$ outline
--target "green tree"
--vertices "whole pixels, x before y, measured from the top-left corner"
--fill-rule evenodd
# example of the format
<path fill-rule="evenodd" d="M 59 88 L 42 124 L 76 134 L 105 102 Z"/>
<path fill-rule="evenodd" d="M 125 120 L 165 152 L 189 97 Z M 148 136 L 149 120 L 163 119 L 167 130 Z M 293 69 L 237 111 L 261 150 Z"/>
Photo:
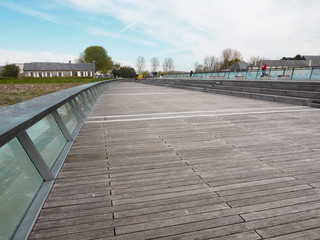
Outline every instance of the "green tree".
<path fill-rule="evenodd" d="M 134 69 L 129 67 L 122 67 L 119 69 L 114 69 L 112 70 L 112 74 L 116 77 L 130 78 L 134 78 L 136 77 L 136 73 Z"/>
<path fill-rule="evenodd" d="M 89 46 L 91 47 L 86 48 L 84 52 L 80 54 L 80 56 L 77 62 L 82 63 L 93 63 L 94 61 L 95 67 L 95 71 L 99 71 L 103 73 L 106 73 L 113 68 L 113 62 L 111 58 L 107 54 L 107 52 L 103 47 L 99 46 Z"/>
<path fill-rule="evenodd" d="M 294 57 L 284 57 L 280 60 L 302 60 L 302 56 L 299 54 L 298 54 Z"/>
<path fill-rule="evenodd" d="M 19 67 L 14 64 L 9 64 L 5 66 L 4 67 L 4 68 L 1 74 L 3 78 L 4 77 L 11 77 L 18 78 L 20 69 L 19 68 Z"/>

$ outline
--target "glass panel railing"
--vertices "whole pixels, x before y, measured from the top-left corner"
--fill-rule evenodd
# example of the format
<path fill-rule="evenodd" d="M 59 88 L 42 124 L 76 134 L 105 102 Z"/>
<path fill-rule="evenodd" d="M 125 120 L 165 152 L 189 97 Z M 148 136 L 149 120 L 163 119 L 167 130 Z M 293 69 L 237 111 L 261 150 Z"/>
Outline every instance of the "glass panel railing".
<path fill-rule="evenodd" d="M 66 145 L 67 141 L 51 114 L 50 114 L 35 124 L 26 131 L 32 141 L 49 168 L 51 168 L 57 159 L 65 145 Z"/>
<path fill-rule="evenodd" d="M 255 72 L 247 72 L 246 79 L 256 79 L 257 77 L 257 71 L 253 71 Z"/>
<path fill-rule="evenodd" d="M 320 69 L 313 69 L 312 76 L 311 75 L 311 80 L 320 80 Z"/>
<path fill-rule="evenodd" d="M 81 95 L 84 102 L 83 102 L 85 107 L 85 111 L 86 115 L 88 114 L 92 105 L 92 104 L 86 92 L 83 92 Z"/>
<path fill-rule="evenodd" d="M 230 72 L 229 74 L 229 78 L 227 79 L 236 79 L 237 73 L 238 72 Z"/>
<path fill-rule="evenodd" d="M 87 115 L 87 107 L 82 96 L 83 95 L 79 95 L 75 97 L 75 99 L 79 106 L 82 112 L 86 115 Z"/>
<path fill-rule="evenodd" d="M 237 76 L 246 77 L 246 72 L 239 72 L 238 71 Z"/>
<path fill-rule="evenodd" d="M 39 173 L 22 147 L 16 138 L 0 148 L 0 215 L 0 239 L 10 239 L 15 230 L 24 216 L 29 207 L 42 184 L 43 180 Z"/>
<path fill-rule="evenodd" d="M 309 69 L 301 69 L 297 70 L 294 70 L 292 77 L 292 79 L 303 80 L 308 80 L 310 79 L 311 71 L 313 70 Z"/>
<path fill-rule="evenodd" d="M 272 70 L 269 72 L 269 76 L 270 75 L 272 79 L 278 79 L 279 74 L 280 75 L 283 75 L 283 72 L 285 71 L 281 70 Z"/>
<path fill-rule="evenodd" d="M 69 103 L 68 103 L 57 109 L 57 110 L 62 119 L 62 120 L 69 131 L 69 132 L 71 135 L 77 126 L 78 124 L 78 122 L 73 112 Z"/>
<path fill-rule="evenodd" d="M 284 75 L 288 75 L 291 79 L 291 77 L 293 70 L 291 69 L 285 69 L 284 74 Z"/>

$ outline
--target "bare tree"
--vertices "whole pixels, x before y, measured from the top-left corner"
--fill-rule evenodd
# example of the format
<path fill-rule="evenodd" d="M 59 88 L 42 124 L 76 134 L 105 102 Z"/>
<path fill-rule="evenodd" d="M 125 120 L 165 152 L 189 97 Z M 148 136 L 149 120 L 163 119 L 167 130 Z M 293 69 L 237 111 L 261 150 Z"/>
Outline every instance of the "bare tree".
<path fill-rule="evenodd" d="M 151 64 L 152 72 L 156 72 L 160 64 L 158 58 L 154 57 L 151 59 Z"/>
<path fill-rule="evenodd" d="M 162 65 L 163 67 L 163 71 L 166 72 L 170 72 L 174 71 L 174 63 L 172 59 L 173 58 L 166 58 L 164 61 L 163 65 Z"/>
<path fill-rule="evenodd" d="M 242 58 L 240 51 L 239 51 L 235 49 L 227 48 L 222 51 L 222 61 L 226 59 L 226 60 L 231 61 L 235 59 L 237 59 L 241 60 Z"/>
<path fill-rule="evenodd" d="M 174 70 L 174 63 L 172 58 L 168 58 L 167 60 L 168 64 L 168 70 L 169 72 L 173 72 Z"/>
<path fill-rule="evenodd" d="M 241 53 L 238 50 L 234 49 L 228 48 L 223 50 L 221 55 L 222 61 L 221 60 L 220 70 L 222 70 L 228 67 L 237 62 L 241 61 L 242 59 Z"/>
<path fill-rule="evenodd" d="M 195 62 L 194 65 L 195 72 L 197 72 L 198 66 L 201 65 L 197 62 Z"/>
<path fill-rule="evenodd" d="M 249 59 L 248 63 L 251 64 L 256 65 L 258 62 L 264 60 L 262 59 L 266 59 L 264 57 L 256 56 L 251 56 Z"/>
<path fill-rule="evenodd" d="M 145 60 L 143 56 L 139 56 L 136 61 L 136 66 L 139 74 L 141 74 L 143 71 L 145 67 Z"/>
<path fill-rule="evenodd" d="M 162 65 L 163 69 L 164 74 L 165 73 L 168 72 L 168 67 L 166 61 L 164 61 Z"/>
<path fill-rule="evenodd" d="M 213 56 L 207 56 L 204 58 L 203 65 L 203 71 L 208 72 L 213 72 L 218 70 L 218 64 L 219 66 L 218 60 L 215 56 L 211 55 Z"/>

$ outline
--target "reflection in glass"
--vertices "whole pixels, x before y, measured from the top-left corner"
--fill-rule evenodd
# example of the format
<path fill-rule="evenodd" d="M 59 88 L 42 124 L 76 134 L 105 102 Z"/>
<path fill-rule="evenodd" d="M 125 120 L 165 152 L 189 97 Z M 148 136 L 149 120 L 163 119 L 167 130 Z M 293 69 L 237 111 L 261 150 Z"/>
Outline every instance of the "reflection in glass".
<path fill-rule="evenodd" d="M 237 72 L 230 72 L 229 75 L 228 79 L 235 79 L 237 74 Z"/>
<path fill-rule="evenodd" d="M 320 80 L 320 69 L 313 69 L 311 80 Z"/>
<path fill-rule="evenodd" d="M 91 107 L 93 104 L 90 97 L 89 98 L 88 92 L 84 92 L 82 93 L 83 99 L 85 99 L 87 105 Z"/>
<path fill-rule="evenodd" d="M 66 103 L 66 104 L 62 106 L 58 109 L 57 110 L 63 121 L 69 131 L 70 134 L 72 134 L 78 124 L 78 122 L 74 114 L 73 113 L 69 103 Z"/>
<path fill-rule="evenodd" d="M 272 79 L 278 79 L 279 74 L 280 75 L 283 75 L 283 72 L 285 71 L 281 70 L 271 70 L 271 72 L 269 73 Z"/>
<path fill-rule="evenodd" d="M 55 162 L 66 143 L 66 140 L 60 129 L 52 116 L 50 114 L 35 124 L 26 131 L 29 136 L 38 150 L 49 168 L 51 168 Z"/>
<path fill-rule="evenodd" d="M 310 78 L 311 73 L 311 69 L 298 69 L 294 71 L 293 74 L 292 79 L 307 80 L 311 79 Z"/>
<path fill-rule="evenodd" d="M 79 95 L 75 97 L 76 100 L 79 105 L 82 112 L 86 115 L 88 114 L 89 108 L 87 104 L 86 106 L 85 100 L 82 95 Z"/>
<path fill-rule="evenodd" d="M 0 239 L 10 239 L 15 230 L 29 207 L 43 182 L 42 178 L 17 139 L 16 138 L 0 148 Z"/>
<path fill-rule="evenodd" d="M 257 75 L 257 71 L 251 72 L 248 71 L 246 77 L 246 79 L 256 79 Z"/>

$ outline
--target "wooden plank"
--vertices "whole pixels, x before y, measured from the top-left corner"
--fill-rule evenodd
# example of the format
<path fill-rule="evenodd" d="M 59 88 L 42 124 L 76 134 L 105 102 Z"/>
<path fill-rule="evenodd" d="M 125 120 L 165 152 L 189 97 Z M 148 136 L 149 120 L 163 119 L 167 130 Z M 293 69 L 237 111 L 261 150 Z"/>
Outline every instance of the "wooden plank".
<path fill-rule="evenodd" d="M 233 97 L 181 90 L 128 83 L 124 83 L 110 90 L 100 98 L 80 132 L 69 154 L 54 186 L 45 204 L 29 239 L 114 239 L 137 240 L 154 238 L 169 239 L 262 239 L 315 239 L 319 239 L 320 194 L 315 187 L 320 188 L 318 154 L 320 146 L 317 141 L 320 130 L 318 122 L 320 111 L 310 111 L 305 107 L 295 107 L 304 112 L 290 112 L 295 109 L 291 105 L 247 99 L 240 99 L 235 102 Z M 114 122 L 88 123 L 95 121 L 115 120 Z M 279 109 L 283 112 L 270 112 Z M 136 119 L 140 121 L 122 121 Z M 158 91 L 164 94 L 154 94 Z"/>

